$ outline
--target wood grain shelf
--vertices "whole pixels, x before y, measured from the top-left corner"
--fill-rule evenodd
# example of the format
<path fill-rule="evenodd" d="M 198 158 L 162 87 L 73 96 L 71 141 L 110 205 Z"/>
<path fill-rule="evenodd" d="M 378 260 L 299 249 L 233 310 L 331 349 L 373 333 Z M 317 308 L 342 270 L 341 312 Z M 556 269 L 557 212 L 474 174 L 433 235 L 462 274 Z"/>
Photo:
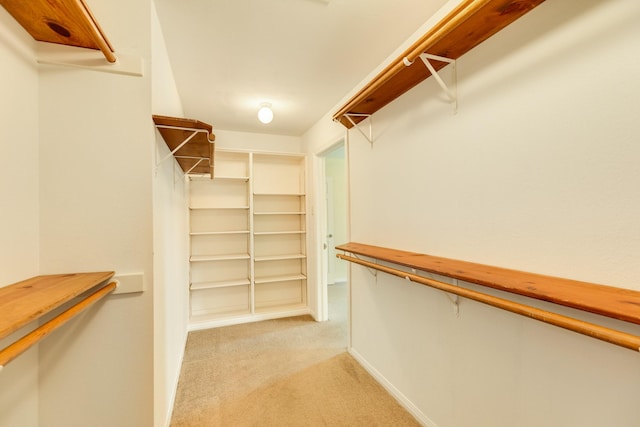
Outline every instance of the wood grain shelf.
<path fill-rule="evenodd" d="M 214 176 L 214 171 L 215 136 L 211 125 L 197 120 L 156 115 L 151 116 L 157 128 L 185 174 L 208 175 L 212 180 Z M 188 143 L 183 143 L 188 139 Z"/>
<path fill-rule="evenodd" d="M 640 325 L 640 292 L 632 290 L 532 273 L 458 260 L 352 242 L 335 247 L 336 249 L 359 255 L 457 279 L 491 288 L 557 304 Z"/>
<path fill-rule="evenodd" d="M 350 113 L 364 115 L 350 118 L 356 123 L 365 119 L 367 115 L 371 115 L 432 75 L 421 61 L 416 61 L 422 53 L 426 53 L 455 60 L 507 26 L 543 2 L 545 0 L 465 0 L 460 4 L 422 37 L 404 52 L 347 102 L 339 111 L 334 114 L 333 119 L 348 128 L 354 127 L 347 117 Z M 436 71 L 448 64 L 434 60 L 433 65 Z M 408 66 L 403 62 L 406 57 L 412 64 Z"/>
<path fill-rule="evenodd" d="M 15 18 L 35 40 L 40 41 L 65 45 L 100 50 L 109 63 L 115 63 L 116 59 L 113 48 L 84 0 L 31 0 L 27 1 L 15 0 L 0 0 L 0 4 Z"/>
<path fill-rule="evenodd" d="M 5 287 L 0 288 L 0 339 L 4 338 L 23 327 L 47 314 L 78 296 L 89 290 L 104 284 L 113 277 L 114 272 L 95 272 L 91 273 L 80 273 L 37 276 Z"/>

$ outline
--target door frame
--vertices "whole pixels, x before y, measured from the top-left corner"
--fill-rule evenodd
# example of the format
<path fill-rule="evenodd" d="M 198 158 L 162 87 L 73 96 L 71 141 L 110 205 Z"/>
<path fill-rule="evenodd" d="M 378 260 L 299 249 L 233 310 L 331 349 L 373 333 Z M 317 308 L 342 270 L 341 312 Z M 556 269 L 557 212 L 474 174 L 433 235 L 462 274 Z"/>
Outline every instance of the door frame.
<path fill-rule="evenodd" d="M 328 247 L 326 248 L 327 225 L 326 180 L 326 156 L 341 146 L 344 146 L 345 160 L 346 187 L 347 199 L 346 203 L 347 207 L 347 235 L 349 235 L 349 188 L 348 137 L 341 136 L 328 146 L 315 154 L 316 172 L 316 204 L 318 221 L 316 225 L 317 232 L 316 249 L 318 255 L 318 268 L 316 280 L 317 285 L 317 298 L 318 304 L 316 320 L 321 321 L 329 320 L 328 311 Z M 348 297 L 350 300 L 350 291 L 347 291 Z M 347 279 L 347 286 L 350 286 Z M 347 317 L 350 319 L 350 312 Z"/>

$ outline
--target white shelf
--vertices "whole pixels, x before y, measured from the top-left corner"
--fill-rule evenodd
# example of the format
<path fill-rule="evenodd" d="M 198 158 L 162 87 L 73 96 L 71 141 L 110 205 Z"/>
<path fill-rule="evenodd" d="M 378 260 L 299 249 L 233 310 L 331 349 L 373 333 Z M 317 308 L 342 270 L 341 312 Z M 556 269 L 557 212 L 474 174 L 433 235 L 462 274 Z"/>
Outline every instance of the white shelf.
<path fill-rule="evenodd" d="M 282 154 L 227 150 L 218 150 L 216 154 L 214 180 L 192 179 L 190 187 L 190 231 L 191 242 L 190 327 L 200 328 L 216 324 L 253 321 L 266 317 L 278 317 L 307 310 L 307 284 L 306 237 L 307 232 L 306 159 L 304 154 Z"/>
<path fill-rule="evenodd" d="M 298 274 L 296 275 L 270 276 L 268 277 L 256 277 L 254 281 L 256 285 L 257 284 L 262 284 L 280 282 L 293 281 L 302 280 L 306 280 L 306 276 L 302 274 Z"/>
<path fill-rule="evenodd" d="M 306 234 L 306 231 L 298 230 L 300 231 L 279 231 L 259 232 L 254 232 L 254 236 L 258 236 L 277 235 L 293 235 L 300 234 L 298 235 Z"/>
<path fill-rule="evenodd" d="M 238 181 L 245 182 L 249 181 L 250 178 L 247 176 L 220 176 L 214 175 L 214 179 L 216 180 L 227 181 Z"/>
<path fill-rule="evenodd" d="M 257 262 L 274 261 L 284 260 L 297 259 L 302 259 L 306 258 L 306 255 L 302 254 L 286 254 L 282 255 L 278 255 L 261 256 L 259 257 L 257 256 L 253 259 Z"/>
<path fill-rule="evenodd" d="M 225 254 L 223 255 L 194 255 L 190 257 L 190 262 L 199 262 L 216 261 L 235 260 L 250 259 L 250 254 Z"/>
<path fill-rule="evenodd" d="M 250 285 L 250 280 L 245 278 L 246 279 L 231 280 L 227 281 L 213 282 L 203 282 L 193 283 L 189 286 L 191 290 L 202 290 L 220 288 L 238 286 L 246 286 Z"/>
<path fill-rule="evenodd" d="M 235 235 L 250 234 L 250 230 L 240 230 L 238 231 L 213 231 L 195 232 L 191 232 L 190 235 L 193 236 L 197 236 L 218 235 Z"/>
<path fill-rule="evenodd" d="M 254 215 L 304 215 L 307 213 L 302 211 L 294 212 L 283 211 L 281 212 L 254 212 Z"/>
<path fill-rule="evenodd" d="M 298 197 L 305 196 L 305 193 L 297 193 L 281 192 L 283 193 L 275 192 L 270 192 L 268 193 L 254 193 L 254 196 L 285 196 Z"/>
<path fill-rule="evenodd" d="M 191 210 L 248 210 L 250 206 L 244 205 L 242 206 L 220 206 L 202 207 L 198 206 L 188 208 Z"/>

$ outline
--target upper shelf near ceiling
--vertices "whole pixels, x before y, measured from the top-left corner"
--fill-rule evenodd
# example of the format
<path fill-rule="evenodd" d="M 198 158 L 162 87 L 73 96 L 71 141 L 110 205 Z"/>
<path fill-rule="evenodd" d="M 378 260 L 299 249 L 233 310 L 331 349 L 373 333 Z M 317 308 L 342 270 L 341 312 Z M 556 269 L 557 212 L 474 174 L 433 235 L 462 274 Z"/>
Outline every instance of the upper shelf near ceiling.
<path fill-rule="evenodd" d="M 366 116 L 374 113 L 421 82 L 428 78 L 431 74 L 421 61 L 415 61 L 423 52 L 455 60 L 511 23 L 515 21 L 545 0 L 465 0 L 447 15 L 355 95 L 332 118 L 338 121 L 348 128 L 354 126 L 346 116 L 351 115 L 366 115 L 350 117 L 354 123 L 364 120 Z M 436 71 L 448 64 L 444 62 L 434 61 L 433 65 Z M 405 57 L 412 65 L 405 66 Z"/>
<path fill-rule="evenodd" d="M 215 137 L 212 126 L 208 124 L 197 120 L 156 115 L 153 115 L 153 120 L 157 128 L 182 169 L 187 174 L 209 175 L 213 179 L 214 156 L 215 146 Z"/>
<path fill-rule="evenodd" d="M 59 44 L 100 50 L 110 64 L 116 62 L 114 50 L 84 0 L 0 0 L 0 4 L 16 19 L 35 40 Z"/>

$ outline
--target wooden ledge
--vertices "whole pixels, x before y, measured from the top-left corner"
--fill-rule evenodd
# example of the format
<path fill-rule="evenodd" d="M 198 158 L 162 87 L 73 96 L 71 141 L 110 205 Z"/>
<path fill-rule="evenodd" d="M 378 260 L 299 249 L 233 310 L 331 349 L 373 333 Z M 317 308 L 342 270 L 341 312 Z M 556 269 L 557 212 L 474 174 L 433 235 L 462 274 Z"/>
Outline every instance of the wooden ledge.
<path fill-rule="evenodd" d="M 113 276 L 115 272 L 93 272 L 91 273 L 80 273 L 37 276 L 5 287 L 0 288 L 0 340 L 26 325 L 68 302 L 87 291 L 107 283 Z"/>
<path fill-rule="evenodd" d="M 345 116 L 349 114 L 360 114 L 371 115 L 409 90 L 426 79 L 431 75 L 422 62 L 416 60 L 423 52 L 455 60 L 531 10 L 545 0 L 464 0 L 453 10 L 389 65 L 347 102 L 339 111 L 334 114 L 333 119 L 348 128 L 354 126 Z M 446 63 L 434 61 L 433 65 L 436 71 L 444 67 Z M 366 117 L 352 117 L 356 124 Z M 409 66 L 404 65 L 404 58 L 414 62 Z"/>
<path fill-rule="evenodd" d="M 15 18 L 35 40 L 59 44 L 100 50 L 109 63 L 115 63 L 116 59 L 113 48 L 93 15 L 84 0 L 0 0 L 0 4 Z"/>
<path fill-rule="evenodd" d="M 352 242 L 335 247 L 339 250 L 404 266 L 461 280 L 495 289 L 525 296 L 633 323 L 640 324 L 640 292 L 631 290 L 520 271 L 452 259 Z"/>
<path fill-rule="evenodd" d="M 212 125 L 197 120 L 157 115 L 153 115 L 152 117 L 155 124 L 166 143 L 168 147 L 172 152 L 177 149 L 174 155 L 184 173 L 202 174 L 209 175 L 213 178 L 214 157 L 215 145 L 214 146 L 215 137 Z M 191 136 L 189 142 L 180 147 L 181 144 Z M 192 137 L 195 131 L 199 133 Z"/>

